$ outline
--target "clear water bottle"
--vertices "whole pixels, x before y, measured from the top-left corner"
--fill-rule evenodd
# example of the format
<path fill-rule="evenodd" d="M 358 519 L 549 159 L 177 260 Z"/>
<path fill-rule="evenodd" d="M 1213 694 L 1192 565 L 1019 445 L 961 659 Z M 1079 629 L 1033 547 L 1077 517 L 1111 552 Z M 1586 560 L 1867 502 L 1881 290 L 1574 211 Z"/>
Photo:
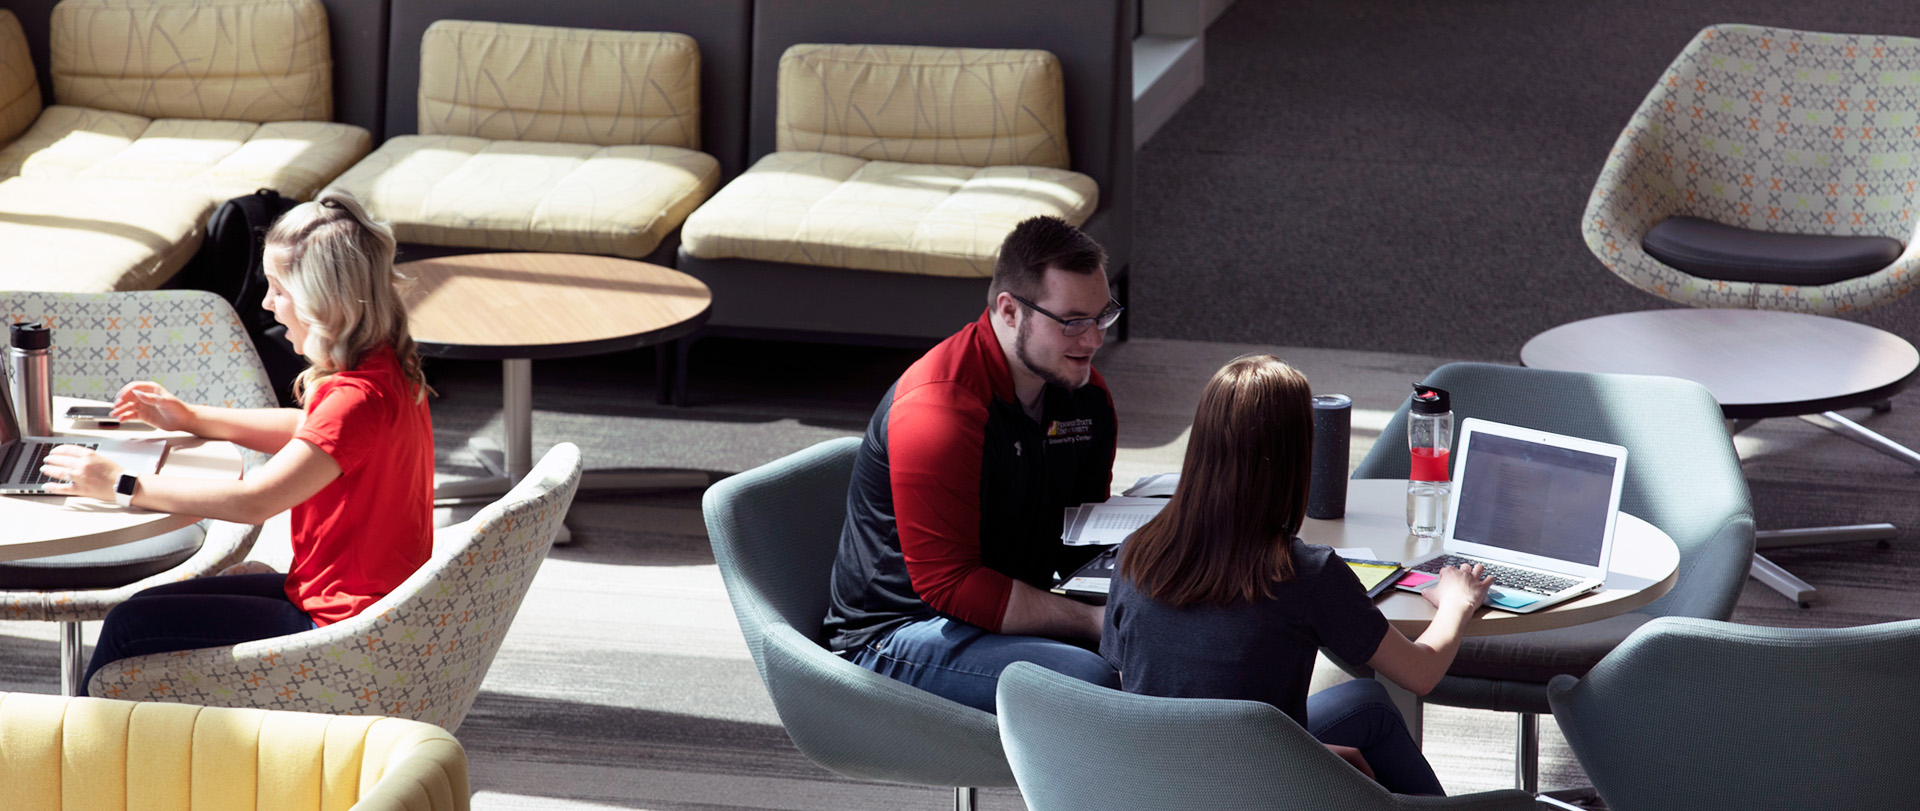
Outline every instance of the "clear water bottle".
<path fill-rule="evenodd" d="M 1451 489 L 1449 467 L 1453 428 L 1453 419 L 1448 391 L 1415 383 L 1408 420 L 1408 439 L 1411 462 L 1408 485 L 1407 512 L 1409 531 L 1419 538 L 1433 538 L 1444 534 L 1447 508 Z"/>

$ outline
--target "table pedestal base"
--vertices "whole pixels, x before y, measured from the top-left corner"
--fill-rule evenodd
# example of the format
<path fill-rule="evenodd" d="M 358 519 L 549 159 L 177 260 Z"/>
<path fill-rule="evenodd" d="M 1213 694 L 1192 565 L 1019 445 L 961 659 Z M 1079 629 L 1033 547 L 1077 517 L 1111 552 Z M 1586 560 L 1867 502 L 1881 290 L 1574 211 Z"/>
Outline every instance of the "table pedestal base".
<path fill-rule="evenodd" d="M 503 360 L 503 423 L 507 443 L 504 449 L 490 439 L 483 437 L 470 437 L 467 447 L 491 476 L 443 483 L 435 487 L 435 503 L 441 506 L 493 500 L 503 495 L 528 474 L 532 466 L 532 444 L 531 361 L 526 359 Z M 650 491 L 703 488 L 711 484 L 711 476 L 699 471 L 584 472 L 579 491 Z M 553 543 L 564 544 L 571 541 L 570 531 L 563 525 Z"/>

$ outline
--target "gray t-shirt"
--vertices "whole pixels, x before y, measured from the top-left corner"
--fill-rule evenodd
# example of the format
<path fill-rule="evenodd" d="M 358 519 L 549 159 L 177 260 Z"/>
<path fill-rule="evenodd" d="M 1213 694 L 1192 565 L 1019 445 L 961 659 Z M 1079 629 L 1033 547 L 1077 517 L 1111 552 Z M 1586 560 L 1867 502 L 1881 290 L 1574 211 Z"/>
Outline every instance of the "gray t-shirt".
<path fill-rule="evenodd" d="M 1306 726 L 1306 702 L 1317 650 L 1323 646 L 1343 660 L 1357 665 L 1369 661 L 1390 627 L 1350 569 L 1329 547 L 1305 544 L 1296 538 L 1292 543 L 1295 579 L 1272 585 L 1273 597 L 1227 606 L 1203 605 L 1173 608 L 1144 596 L 1115 571 L 1099 651 L 1120 673 L 1124 690 L 1154 696 L 1240 699 L 1267 702 Z"/>

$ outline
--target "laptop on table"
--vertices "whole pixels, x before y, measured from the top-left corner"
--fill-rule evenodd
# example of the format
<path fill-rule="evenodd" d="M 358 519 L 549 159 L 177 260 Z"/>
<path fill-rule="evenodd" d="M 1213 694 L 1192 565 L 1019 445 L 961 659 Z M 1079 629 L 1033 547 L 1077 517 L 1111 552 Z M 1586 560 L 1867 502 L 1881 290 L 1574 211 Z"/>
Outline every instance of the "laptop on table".
<path fill-rule="evenodd" d="M 1408 565 L 1414 572 L 1437 573 L 1442 566 L 1477 562 L 1496 578 L 1487 604 L 1514 613 L 1529 613 L 1557 605 L 1601 588 L 1608 573 L 1628 451 L 1622 446 L 1470 418 L 1463 421 L 1446 526 L 1440 552 Z M 1438 581 L 1430 578 L 1409 590 L 1422 590 Z"/>
<path fill-rule="evenodd" d="M 149 475 L 157 472 L 166 450 L 166 442 L 160 439 L 143 439 L 133 440 L 75 436 L 71 437 L 25 437 L 11 405 L 6 396 L 0 395 L 0 495 L 62 495 L 48 492 L 45 485 L 50 481 L 41 472 L 41 467 L 48 452 L 55 446 L 69 444 L 92 449 L 118 463 L 129 472 L 139 475 Z"/>

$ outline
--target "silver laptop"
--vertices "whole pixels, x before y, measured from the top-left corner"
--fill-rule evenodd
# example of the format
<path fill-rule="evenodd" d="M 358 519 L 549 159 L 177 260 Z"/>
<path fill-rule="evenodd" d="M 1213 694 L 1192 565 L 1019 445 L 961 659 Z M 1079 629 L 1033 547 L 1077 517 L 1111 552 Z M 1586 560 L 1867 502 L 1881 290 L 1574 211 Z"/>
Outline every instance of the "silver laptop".
<path fill-rule="evenodd" d="M 1409 565 L 1416 571 L 1437 572 L 1441 566 L 1464 562 L 1482 564 L 1496 579 L 1487 604 L 1513 613 L 1529 613 L 1557 605 L 1600 588 L 1608 573 L 1628 450 L 1616 445 L 1470 418 L 1463 420 L 1445 534 L 1440 553 Z"/>
<path fill-rule="evenodd" d="M 91 448 L 118 463 L 129 472 L 144 476 L 157 471 L 166 451 L 165 440 L 156 439 L 127 440 L 77 436 L 69 437 L 24 437 L 4 385 L 0 385 L 0 495 L 58 495 L 45 490 L 48 479 L 40 471 L 47 453 L 55 446 L 69 444 Z"/>

